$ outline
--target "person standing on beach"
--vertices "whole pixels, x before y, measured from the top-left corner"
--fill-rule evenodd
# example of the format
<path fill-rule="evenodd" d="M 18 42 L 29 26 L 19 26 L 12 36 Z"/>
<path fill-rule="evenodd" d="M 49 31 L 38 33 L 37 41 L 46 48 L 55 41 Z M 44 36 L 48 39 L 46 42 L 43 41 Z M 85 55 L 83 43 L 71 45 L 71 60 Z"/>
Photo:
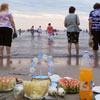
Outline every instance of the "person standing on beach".
<path fill-rule="evenodd" d="M 79 42 L 78 44 L 79 40 L 79 33 L 80 29 L 79 31 L 78 27 L 80 24 L 79 18 L 77 14 L 74 14 L 76 9 L 74 8 L 76 7 L 71 6 L 69 9 L 69 13 L 65 18 L 64 22 L 64 26 L 67 28 L 67 32 L 68 44 L 68 55 L 71 56 L 71 46 L 73 42 L 75 45 L 76 51 L 76 55 L 79 55 Z"/>
<path fill-rule="evenodd" d="M 49 23 L 47 29 L 48 34 L 48 38 L 49 40 L 53 38 L 53 26 L 51 26 L 51 23 Z"/>
<path fill-rule="evenodd" d="M 40 35 L 42 32 L 41 26 L 39 26 L 38 30 L 37 28 L 38 37 L 40 37 Z"/>
<path fill-rule="evenodd" d="M 93 51 L 96 59 L 98 59 L 98 45 L 100 45 L 100 3 L 95 3 L 93 7 L 94 9 L 94 10 L 90 12 L 89 17 L 89 29 L 90 39 L 92 35 L 93 37 Z"/>
<path fill-rule="evenodd" d="M 33 25 L 31 28 L 31 33 L 33 38 L 34 36 L 34 30 L 35 32 L 34 27 Z"/>
<path fill-rule="evenodd" d="M 0 7 L 0 57 L 3 57 L 3 54 L 4 46 L 6 46 L 7 56 L 10 57 L 11 46 L 12 40 L 12 30 L 13 28 L 15 34 L 16 32 L 15 23 L 14 22 L 12 14 L 9 12 L 9 7 L 7 3 L 2 3 Z"/>

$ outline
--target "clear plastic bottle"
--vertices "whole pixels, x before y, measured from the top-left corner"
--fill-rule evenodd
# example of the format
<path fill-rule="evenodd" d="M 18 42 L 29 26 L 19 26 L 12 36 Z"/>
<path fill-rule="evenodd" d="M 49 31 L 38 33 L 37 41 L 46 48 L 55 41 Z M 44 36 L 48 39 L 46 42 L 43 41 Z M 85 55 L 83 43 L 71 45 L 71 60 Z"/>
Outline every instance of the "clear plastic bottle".
<path fill-rule="evenodd" d="M 80 99 L 83 100 L 92 100 L 93 96 L 92 87 L 93 80 L 92 82 L 93 78 L 93 73 L 91 63 L 91 59 L 90 59 L 88 51 L 84 51 L 83 58 L 82 56 L 81 62 L 80 75 Z"/>

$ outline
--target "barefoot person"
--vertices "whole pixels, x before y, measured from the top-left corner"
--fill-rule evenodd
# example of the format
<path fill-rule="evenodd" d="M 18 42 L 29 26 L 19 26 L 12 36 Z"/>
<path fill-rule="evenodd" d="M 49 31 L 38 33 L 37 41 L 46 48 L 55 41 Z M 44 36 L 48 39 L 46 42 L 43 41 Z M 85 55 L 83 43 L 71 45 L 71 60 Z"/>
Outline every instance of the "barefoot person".
<path fill-rule="evenodd" d="M 71 56 L 71 46 L 73 42 L 75 45 L 76 51 L 76 55 L 79 55 L 79 42 L 78 44 L 79 38 L 79 32 L 78 25 L 80 25 L 79 19 L 78 15 L 74 14 L 75 12 L 75 7 L 71 6 L 69 9 L 69 13 L 65 18 L 64 25 L 67 29 L 67 33 L 68 43 L 68 55 Z"/>
<path fill-rule="evenodd" d="M 96 5 L 95 3 L 93 7 L 94 9 L 94 10 L 90 12 L 89 19 L 89 29 L 90 37 L 93 36 L 93 45 L 94 43 L 93 48 L 94 53 L 96 60 L 98 57 L 98 45 L 100 45 L 100 3 L 96 3 Z"/>
<path fill-rule="evenodd" d="M 2 3 L 0 7 L 0 54 L 1 58 L 3 55 L 4 45 L 6 47 L 7 55 L 8 56 L 10 56 L 11 47 L 12 39 L 12 29 L 13 29 L 15 33 L 16 31 L 15 25 L 12 14 L 9 12 L 9 8 L 7 3 Z"/>
<path fill-rule="evenodd" d="M 34 26 L 32 26 L 31 29 L 31 34 L 33 38 L 34 36 Z"/>
<path fill-rule="evenodd" d="M 41 33 L 42 35 L 42 29 L 40 25 L 38 29 L 37 30 L 38 36 L 39 38 Z"/>
<path fill-rule="evenodd" d="M 47 29 L 48 35 L 48 39 L 53 39 L 53 26 L 51 26 L 51 23 L 49 23 Z"/>

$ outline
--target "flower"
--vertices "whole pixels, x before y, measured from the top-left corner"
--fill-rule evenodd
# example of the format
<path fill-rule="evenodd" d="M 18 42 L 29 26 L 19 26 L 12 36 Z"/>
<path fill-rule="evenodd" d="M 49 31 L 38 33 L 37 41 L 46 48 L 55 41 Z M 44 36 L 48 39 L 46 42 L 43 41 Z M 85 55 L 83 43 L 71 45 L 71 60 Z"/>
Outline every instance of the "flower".
<path fill-rule="evenodd" d="M 38 59 L 36 56 L 33 60 L 35 64 L 36 63 L 37 65 Z"/>
<path fill-rule="evenodd" d="M 47 58 L 48 56 L 44 54 L 43 55 L 43 59 L 46 60 L 47 60 Z"/>
<path fill-rule="evenodd" d="M 32 73 L 36 71 L 35 70 L 32 66 L 30 69 L 31 74 Z"/>
<path fill-rule="evenodd" d="M 55 63 L 51 62 L 50 61 L 49 66 L 53 67 L 55 65 L 53 64 Z"/>

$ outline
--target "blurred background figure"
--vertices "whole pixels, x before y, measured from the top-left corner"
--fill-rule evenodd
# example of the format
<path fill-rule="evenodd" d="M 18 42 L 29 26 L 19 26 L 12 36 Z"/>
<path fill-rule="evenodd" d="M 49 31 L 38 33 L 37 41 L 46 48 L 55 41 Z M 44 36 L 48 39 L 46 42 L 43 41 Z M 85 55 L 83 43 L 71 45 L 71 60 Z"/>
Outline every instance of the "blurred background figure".
<path fill-rule="evenodd" d="M 21 29 L 19 29 L 18 32 L 19 32 L 19 36 L 21 36 Z"/>
<path fill-rule="evenodd" d="M 10 56 L 11 49 L 12 37 L 12 31 L 13 33 L 12 28 L 14 31 L 15 34 L 16 32 L 15 23 L 14 22 L 12 14 L 9 12 L 9 7 L 7 3 L 2 3 L 0 7 L 0 56 L 3 57 L 3 55 L 4 45 L 6 47 L 7 55 L 9 58 Z"/>
<path fill-rule="evenodd" d="M 33 38 L 34 36 L 34 31 L 35 33 L 34 26 L 32 26 L 30 32 L 31 30 L 31 34 Z"/>
<path fill-rule="evenodd" d="M 38 30 L 37 28 L 38 37 L 40 37 L 40 35 L 42 32 L 41 26 L 39 26 Z"/>
<path fill-rule="evenodd" d="M 49 40 L 53 39 L 53 26 L 51 26 L 51 23 L 49 23 L 47 28 L 48 38 Z"/>

